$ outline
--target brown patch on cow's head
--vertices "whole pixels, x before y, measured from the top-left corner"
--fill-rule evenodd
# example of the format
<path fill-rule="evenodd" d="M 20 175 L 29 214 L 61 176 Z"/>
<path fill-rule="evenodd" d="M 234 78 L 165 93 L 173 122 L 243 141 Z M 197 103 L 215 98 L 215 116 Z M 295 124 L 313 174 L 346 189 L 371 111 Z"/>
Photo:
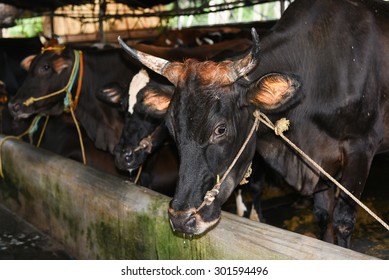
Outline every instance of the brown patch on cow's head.
<path fill-rule="evenodd" d="M 150 109 L 154 111 L 156 111 L 160 113 L 165 113 L 170 103 L 170 98 L 164 95 L 160 95 L 159 93 L 151 89 L 146 91 L 144 95 L 143 104 Z"/>
<path fill-rule="evenodd" d="M 228 85 L 234 82 L 234 78 L 231 71 L 230 66 L 230 61 L 225 61 L 220 63 L 216 63 L 211 61 L 207 61 L 200 64 L 197 70 L 200 75 L 201 82 L 205 85 L 210 85 L 215 84 L 222 85 Z"/>
<path fill-rule="evenodd" d="M 218 84 L 219 85 L 228 85 L 233 83 L 234 79 L 230 67 L 230 61 L 226 61 L 218 63 L 217 62 L 209 61 L 200 62 L 194 59 L 188 59 L 183 63 L 179 63 L 175 62 L 169 64 L 163 72 L 163 75 L 171 81 L 175 86 L 181 81 L 186 80 L 190 76 L 196 75 L 203 86 Z"/>
<path fill-rule="evenodd" d="M 53 62 L 53 68 L 56 73 L 59 74 L 66 68 L 70 67 L 71 63 L 70 61 L 62 57 L 57 57 Z"/>
<path fill-rule="evenodd" d="M 267 109 L 275 109 L 279 107 L 293 97 L 294 94 L 300 86 L 300 83 L 293 77 L 288 75 L 276 73 L 272 73 L 262 77 L 256 84 L 254 88 L 249 95 L 249 101 L 255 105 L 262 108 Z"/>

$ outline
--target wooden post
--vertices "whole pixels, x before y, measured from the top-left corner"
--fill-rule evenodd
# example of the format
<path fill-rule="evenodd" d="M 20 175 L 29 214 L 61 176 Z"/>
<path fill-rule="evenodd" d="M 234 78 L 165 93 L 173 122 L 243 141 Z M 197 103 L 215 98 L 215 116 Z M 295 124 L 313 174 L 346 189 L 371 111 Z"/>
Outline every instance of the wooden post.
<path fill-rule="evenodd" d="M 106 0 L 100 0 L 99 3 L 99 31 L 100 43 L 105 44 L 106 42 L 105 34 L 104 29 L 104 19 L 106 12 L 107 5 Z"/>
<path fill-rule="evenodd" d="M 216 227 L 205 235 L 188 240 L 171 230 L 167 215 L 167 210 L 169 198 L 119 178 L 105 174 L 76 162 L 59 156 L 17 140 L 8 140 L 3 144 L 1 154 L 4 177 L 0 185 L 0 202 L 8 208 L 65 246 L 69 254 L 78 259 L 373 259 L 373 257 L 359 253 L 312 238 L 253 221 L 223 212 L 221 221 Z"/>
<path fill-rule="evenodd" d="M 285 9 L 285 0 L 280 0 L 280 14 L 282 15 L 284 13 Z"/>

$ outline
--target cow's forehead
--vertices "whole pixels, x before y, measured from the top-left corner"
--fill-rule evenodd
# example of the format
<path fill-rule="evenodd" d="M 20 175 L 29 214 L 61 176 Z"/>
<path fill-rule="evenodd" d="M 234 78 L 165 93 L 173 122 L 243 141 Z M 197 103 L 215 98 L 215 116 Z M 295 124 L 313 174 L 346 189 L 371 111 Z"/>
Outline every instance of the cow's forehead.
<path fill-rule="evenodd" d="M 213 88 L 205 86 L 201 88 L 194 88 L 191 90 L 186 89 L 185 92 L 178 92 L 179 96 L 175 96 L 175 100 L 171 105 L 171 113 L 169 117 L 169 122 L 174 123 L 175 126 L 181 128 L 185 127 L 185 133 L 182 134 L 182 137 L 188 137 L 202 144 L 210 135 L 214 129 L 215 126 L 222 121 L 229 120 L 236 108 L 238 108 L 238 103 L 233 96 L 238 96 L 234 94 L 228 93 L 226 92 L 231 90 L 231 86 L 226 86 L 220 87 L 216 90 Z M 184 132 L 180 129 L 177 130 L 180 135 L 179 131 Z"/>
<path fill-rule="evenodd" d="M 230 107 L 230 103 L 236 103 L 234 97 L 238 95 L 234 93 L 235 87 L 231 82 L 229 75 L 231 75 L 228 66 L 228 62 L 218 63 L 217 63 L 211 61 L 199 62 L 190 63 L 186 62 L 186 65 L 180 73 L 180 78 L 176 93 L 177 97 L 171 106 L 177 108 L 173 111 L 177 112 L 181 111 L 181 116 L 186 116 L 192 118 L 201 118 L 201 116 L 214 115 L 219 110 L 216 108 L 226 107 Z"/>
<path fill-rule="evenodd" d="M 55 57 L 59 57 L 58 56 L 56 53 L 52 52 L 44 52 L 44 53 L 37 55 L 35 59 L 34 60 L 32 65 L 37 65 L 37 64 L 41 65 L 43 63 L 48 63 L 52 62 Z"/>
<path fill-rule="evenodd" d="M 204 88 L 213 87 L 215 88 L 226 85 L 231 84 L 232 79 L 232 75 L 230 67 L 230 61 L 217 62 L 211 61 L 206 61 L 200 62 L 192 59 L 188 59 L 182 64 L 174 64 L 166 71 L 172 71 L 176 72 L 179 76 L 179 82 L 180 84 L 184 83 L 187 87 L 189 82 L 192 86 L 196 86 L 200 88 Z M 190 83 L 197 83 L 194 85 Z M 179 67 L 179 70 L 176 69 Z"/>
<path fill-rule="evenodd" d="M 179 97 L 171 105 L 176 108 L 175 112 L 179 113 L 181 116 L 185 116 L 191 119 L 196 118 L 207 118 L 208 116 L 217 114 L 224 110 L 229 110 L 232 108 L 226 109 L 235 103 L 234 98 L 233 86 L 217 85 L 213 83 L 205 83 L 198 80 L 192 80 L 188 83 L 193 83 L 180 88 L 176 93 Z M 203 77 L 197 77 L 197 79 L 201 79 Z"/>

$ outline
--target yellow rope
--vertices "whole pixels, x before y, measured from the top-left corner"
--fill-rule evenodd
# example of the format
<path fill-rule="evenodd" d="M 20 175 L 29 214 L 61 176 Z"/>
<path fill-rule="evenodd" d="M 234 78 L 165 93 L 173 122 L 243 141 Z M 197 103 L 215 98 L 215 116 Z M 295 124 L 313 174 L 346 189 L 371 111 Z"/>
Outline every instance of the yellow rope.
<path fill-rule="evenodd" d="M 23 105 L 28 106 L 32 105 L 35 102 L 47 99 L 48 98 L 55 96 L 62 93 L 67 90 L 69 84 L 68 84 L 63 88 L 50 94 L 48 94 L 44 96 L 38 97 L 39 98 L 31 97 L 29 98 L 23 102 Z"/>
<path fill-rule="evenodd" d="M 44 134 L 46 130 L 49 119 L 49 117 L 50 116 L 46 115 L 45 123 L 44 123 L 39 139 L 37 143 L 37 147 L 40 147 L 41 142 L 43 138 Z"/>
<path fill-rule="evenodd" d="M 138 170 L 137 175 L 134 181 L 135 185 L 136 183 L 137 185 L 140 178 L 142 170 L 142 166 L 141 164 Z"/>
<path fill-rule="evenodd" d="M 14 139 L 19 140 L 26 135 L 31 131 L 34 125 L 37 120 L 41 115 L 37 115 L 33 120 L 29 127 L 26 131 L 21 134 L 16 136 L 10 135 L 3 138 L 0 142 L 0 178 L 4 178 L 3 170 L 2 165 L 2 147 L 5 142 L 11 139 Z M 74 114 L 74 112 L 72 106 L 70 111 L 77 130 L 79 138 L 82 155 L 83 160 L 83 164 L 87 165 L 86 164 L 86 158 L 82 135 L 79 125 Z M 46 116 L 46 119 L 40 135 L 40 137 L 37 144 L 37 147 L 39 147 L 41 143 L 41 141 L 45 132 L 49 118 L 49 116 Z"/>
<path fill-rule="evenodd" d="M 83 164 L 86 165 L 86 158 L 84 146 L 81 130 L 80 128 L 77 120 L 74 113 L 73 107 L 71 104 L 70 109 L 70 111 L 75 125 L 77 130 L 80 144 L 81 151 L 83 160 Z"/>
<path fill-rule="evenodd" d="M 353 200 L 374 218 L 389 231 L 389 225 L 386 223 L 365 205 L 348 190 L 335 179 L 328 173 L 319 165 L 314 161 L 283 134 L 284 131 L 288 129 L 289 122 L 285 127 L 285 121 L 290 122 L 285 119 L 282 119 L 276 122 L 276 125 L 273 124 L 268 117 L 264 114 L 259 112 L 259 114 L 254 114 L 255 118 L 257 119 L 271 129 L 275 131 L 275 134 L 281 137 L 285 141 L 294 149 L 305 159 L 324 175 L 333 183 Z"/>
<path fill-rule="evenodd" d="M 54 46 L 50 47 L 42 47 L 41 49 L 41 53 L 44 53 L 46 51 L 56 51 L 60 50 L 61 51 L 65 49 L 67 47 L 65 46 Z"/>

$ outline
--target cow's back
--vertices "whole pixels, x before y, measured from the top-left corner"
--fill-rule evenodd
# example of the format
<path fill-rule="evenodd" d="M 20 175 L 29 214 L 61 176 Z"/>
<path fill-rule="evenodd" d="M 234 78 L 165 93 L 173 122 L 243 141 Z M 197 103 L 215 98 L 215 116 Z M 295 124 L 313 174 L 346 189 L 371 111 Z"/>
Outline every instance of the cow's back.
<path fill-rule="evenodd" d="M 295 74 L 301 82 L 300 102 L 288 110 L 270 114 L 269 117 L 274 121 L 281 117 L 287 117 L 291 122 L 291 126 L 286 135 L 315 160 L 331 172 L 337 172 L 343 164 L 351 142 L 358 143 L 358 150 L 369 146 L 369 154 L 379 153 L 388 149 L 388 124 L 387 117 L 389 89 L 387 75 L 389 52 L 387 51 L 389 34 L 386 28 L 389 18 L 386 14 L 374 11 L 383 8 L 374 6 L 375 1 L 366 6 L 365 1 L 325 0 L 317 1 L 301 0 L 293 2 L 268 36 L 264 37 L 260 43 L 260 62 L 256 70 L 249 75 L 253 80 L 269 73 L 275 72 Z M 258 140 L 259 152 L 266 155 L 268 160 L 276 170 L 285 175 L 288 182 L 304 193 L 311 193 L 319 178 L 278 139 L 272 135 L 266 135 Z M 283 163 L 279 162 L 278 158 L 284 158 Z M 297 170 L 293 173 L 286 170 Z"/>

